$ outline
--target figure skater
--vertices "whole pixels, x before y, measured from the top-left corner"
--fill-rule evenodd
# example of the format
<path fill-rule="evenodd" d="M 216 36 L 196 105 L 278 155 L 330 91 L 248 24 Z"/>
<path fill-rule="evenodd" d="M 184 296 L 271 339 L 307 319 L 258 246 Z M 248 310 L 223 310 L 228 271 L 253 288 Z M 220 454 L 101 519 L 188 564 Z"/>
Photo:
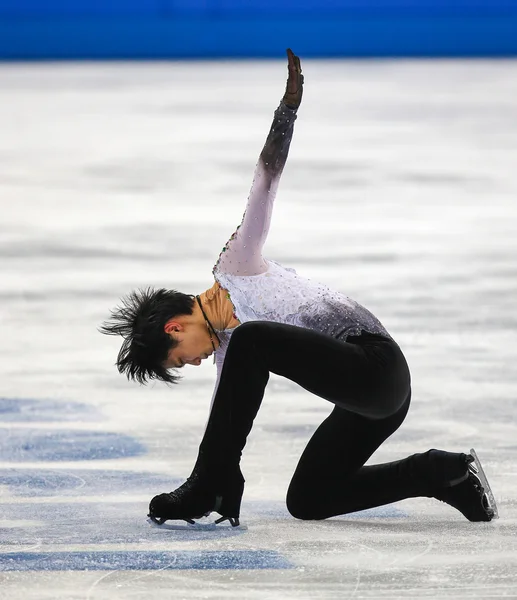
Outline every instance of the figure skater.
<path fill-rule="evenodd" d="M 187 364 L 198 365 L 213 354 L 218 369 L 209 418 L 192 474 L 182 486 L 171 492 L 157 495 L 150 501 L 149 518 L 159 523 L 180 518 L 189 522 L 216 511 L 233 525 L 238 525 L 244 481 L 240 468 L 240 458 L 271 373 L 285 377 L 334 405 L 330 415 L 320 424 L 302 454 L 287 492 L 287 507 L 292 516 L 301 519 L 323 519 L 392 503 L 411 497 L 434 497 L 457 509 L 470 521 L 488 521 L 497 516 L 495 503 L 475 452 L 454 453 L 433 449 L 394 462 L 363 466 L 377 448 L 400 427 L 409 409 L 411 394 L 410 372 L 402 350 L 379 320 L 368 310 L 350 298 L 263 256 L 262 250 L 266 240 L 279 181 L 285 165 L 302 96 L 304 82 L 299 58 L 288 48 L 288 77 L 285 94 L 274 114 L 273 122 L 257 164 L 243 220 L 222 250 L 213 271 L 214 285 L 199 295 L 189 295 L 173 290 L 147 288 L 130 293 L 101 328 L 102 333 L 121 335 L 124 339 L 117 361 L 118 371 L 143 384 L 152 378 L 175 384 L 180 378 L 176 370 Z"/>

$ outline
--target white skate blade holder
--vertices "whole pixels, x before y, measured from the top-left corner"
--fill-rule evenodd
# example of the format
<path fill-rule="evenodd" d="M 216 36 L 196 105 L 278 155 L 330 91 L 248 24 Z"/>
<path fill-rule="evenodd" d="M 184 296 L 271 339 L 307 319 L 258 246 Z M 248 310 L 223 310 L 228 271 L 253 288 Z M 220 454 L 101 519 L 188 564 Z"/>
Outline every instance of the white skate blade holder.
<path fill-rule="evenodd" d="M 474 459 L 474 462 L 469 464 L 469 468 L 479 479 L 483 488 L 484 488 L 484 492 L 488 501 L 489 507 L 493 512 L 493 519 L 499 518 L 498 510 L 493 493 L 489 484 L 485 473 L 475 450 L 470 448 L 470 453 Z"/>

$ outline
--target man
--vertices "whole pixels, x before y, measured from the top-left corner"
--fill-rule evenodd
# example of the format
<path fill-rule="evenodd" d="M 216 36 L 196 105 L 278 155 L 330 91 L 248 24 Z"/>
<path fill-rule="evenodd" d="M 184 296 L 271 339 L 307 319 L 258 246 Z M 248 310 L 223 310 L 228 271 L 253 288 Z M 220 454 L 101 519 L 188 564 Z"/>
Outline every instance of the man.
<path fill-rule="evenodd" d="M 173 372 L 186 364 L 197 365 L 214 353 L 218 372 L 210 415 L 193 473 L 179 489 L 152 498 L 148 515 L 158 524 L 170 519 L 192 520 L 216 510 L 233 525 L 238 525 L 244 481 L 239 464 L 246 439 L 261 403 L 270 372 L 289 378 L 310 392 L 335 405 L 329 417 L 319 426 L 302 454 L 287 493 L 287 506 L 292 515 L 301 519 L 322 519 L 419 496 L 434 497 L 458 509 L 470 521 L 489 521 L 497 515 L 495 503 L 474 450 L 469 454 L 431 450 L 391 463 L 363 466 L 372 454 L 403 422 L 411 401 L 411 377 L 403 352 L 379 320 L 367 309 L 345 295 L 297 274 L 294 270 L 264 257 L 262 251 L 269 229 L 274 199 L 287 157 L 302 96 L 304 82 L 299 58 L 288 49 L 288 82 L 259 160 L 243 220 L 224 248 L 213 270 L 215 284 L 196 297 L 171 290 L 145 290 L 131 293 L 102 328 L 103 333 L 123 335 L 124 341 L 117 360 L 119 371 L 142 383 L 153 378 L 177 384 L 179 377 Z"/>

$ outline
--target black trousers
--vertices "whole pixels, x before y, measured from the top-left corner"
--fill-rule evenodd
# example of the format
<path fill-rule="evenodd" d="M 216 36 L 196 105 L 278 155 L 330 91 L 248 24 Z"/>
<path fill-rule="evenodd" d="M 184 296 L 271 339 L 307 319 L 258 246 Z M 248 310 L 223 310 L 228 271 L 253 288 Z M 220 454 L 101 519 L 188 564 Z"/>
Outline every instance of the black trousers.
<path fill-rule="evenodd" d="M 240 325 L 233 333 L 226 355 L 217 392 L 200 450 L 212 463 L 215 470 L 237 464 L 263 397 L 270 372 L 286 377 L 310 392 L 334 404 L 333 410 L 314 433 L 300 459 L 287 493 L 287 507 L 293 516 L 304 519 L 321 519 L 390 503 L 412 496 L 431 495 L 421 471 L 426 468 L 426 460 L 417 460 L 424 455 L 414 455 L 403 460 L 379 465 L 363 466 L 371 455 L 402 423 L 410 406 L 411 380 L 408 365 L 400 348 L 395 342 L 383 336 L 362 332 L 361 336 L 348 337 L 345 342 L 308 329 L 278 323 L 254 321 Z"/>

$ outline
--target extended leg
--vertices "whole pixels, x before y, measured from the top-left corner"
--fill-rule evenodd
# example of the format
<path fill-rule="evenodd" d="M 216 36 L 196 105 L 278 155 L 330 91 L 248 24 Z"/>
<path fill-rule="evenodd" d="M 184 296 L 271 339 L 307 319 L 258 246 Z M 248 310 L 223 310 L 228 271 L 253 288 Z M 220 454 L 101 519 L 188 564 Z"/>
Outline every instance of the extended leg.
<path fill-rule="evenodd" d="M 452 453 L 434 449 L 393 462 L 368 466 L 363 466 L 378 446 L 398 428 L 404 419 L 410 403 L 410 395 L 404 405 L 396 414 L 381 420 L 371 420 L 338 408 L 334 409 L 330 416 L 317 429 L 303 453 L 291 482 L 287 496 L 287 506 L 292 515 L 301 519 L 322 519 L 392 503 L 411 497 L 426 496 L 441 499 L 462 512 L 471 521 L 488 521 L 493 516 L 483 503 L 483 496 L 469 472 L 470 455 L 462 453 Z"/>

